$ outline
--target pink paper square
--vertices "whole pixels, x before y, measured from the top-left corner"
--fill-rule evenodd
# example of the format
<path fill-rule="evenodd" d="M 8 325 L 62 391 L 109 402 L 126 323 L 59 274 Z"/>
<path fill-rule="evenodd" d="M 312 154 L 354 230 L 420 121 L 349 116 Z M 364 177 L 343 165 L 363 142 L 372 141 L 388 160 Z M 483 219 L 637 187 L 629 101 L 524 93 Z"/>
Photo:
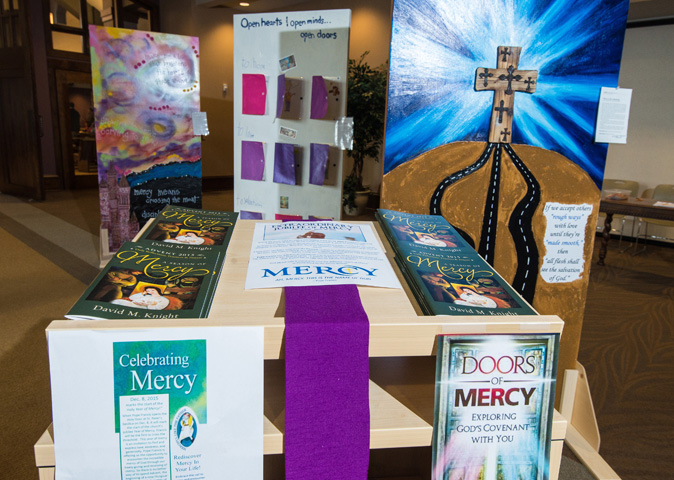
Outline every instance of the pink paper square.
<path fill-rule="evenodd" d="M 242 74 L 242 93 L 243 99 L 242 113 L 252 115 L 264 115 L 266 111 L 266 103 L 267 89 L 265 76 L 262 74 Z"/>

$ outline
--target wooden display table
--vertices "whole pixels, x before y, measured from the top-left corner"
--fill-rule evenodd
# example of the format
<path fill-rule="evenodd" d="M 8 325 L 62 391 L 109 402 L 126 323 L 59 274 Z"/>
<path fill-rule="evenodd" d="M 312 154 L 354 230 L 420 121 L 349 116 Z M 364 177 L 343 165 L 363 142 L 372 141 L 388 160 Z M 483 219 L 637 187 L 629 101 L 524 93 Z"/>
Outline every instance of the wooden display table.
<path fill-rule="evenodd" d="M 370 400 L 371 423 L 370 448 L 380 450 L 392 449 L 384 462 L 395 463 L 397 458 L 407 458 L 404 451 L 423 447 L 429 452 L 410 456 L 419 462 L 413 474 L 398 472 L 388 475 L 375 471 L 378 466 L 371 462 L 372 478 L 430 478 L 430 449 L 433 427 L 436 335 L 444 333 L 473 334 L 497 333 L 501 334 L 562 332 L 563 322 L 558 316 L 422 316 L 409 290 L 359 287 L 361 301 L 370 321 Z M 156 327 L 185 327 L 209 325 L 242 326 L 263 326 L 265 335 L 264 435 L 265 479 L 283 478 L 283 463 L 270 458 L 283 453 L 284 410 L 285 406 L 283 347 L 284 321 L 284 298 L 282 289 L 243 290 L 255 221 L 239 220 L 233 233 L 209 318 L 192 320 L 174 319 L 157 321 L 117 320 L 92 322 L 82 321 L 54 321 L 48 329 L 126 329 Z M 35 445 L 36 463 L 40 470 L 40 479 L 53 478 L 54 460 L 52 432 L 48 429 Z M 567 425 L 566 421 L 556 410 L 553 421 L 550 479 L 557 480 Z M 393 251 L 383 240 L 386 252 Z M 402 276 L 392 262 L 403 284 Z"/>

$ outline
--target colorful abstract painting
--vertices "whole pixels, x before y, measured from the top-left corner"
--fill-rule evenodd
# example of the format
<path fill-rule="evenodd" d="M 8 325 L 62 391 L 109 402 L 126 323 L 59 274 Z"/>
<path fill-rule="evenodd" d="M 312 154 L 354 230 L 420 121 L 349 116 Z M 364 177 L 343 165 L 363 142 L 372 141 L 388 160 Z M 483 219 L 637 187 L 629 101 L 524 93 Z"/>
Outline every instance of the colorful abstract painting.
<path fill-rule="evenodd" d="M 167 204 L 196 208 L 201 208 L 201 150 L 200 137 L 193 134 L 192 113 L 200 111 L 199 64 L 199 38 L 106 27 L 89 26 L 90 37 L 95 126 L 101 206 L 101 228 L 107 230 L 110 250 L 116 250 L 123 241 L 130 240 L 141 227 Z"/>

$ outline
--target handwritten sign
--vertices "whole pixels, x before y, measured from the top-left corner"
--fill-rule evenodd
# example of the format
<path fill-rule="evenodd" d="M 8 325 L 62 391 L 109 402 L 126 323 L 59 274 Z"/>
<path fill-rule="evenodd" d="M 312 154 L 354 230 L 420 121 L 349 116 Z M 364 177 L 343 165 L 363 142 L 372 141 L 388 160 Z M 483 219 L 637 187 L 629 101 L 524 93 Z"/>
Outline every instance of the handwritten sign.
<path fill-rule="evenodd" d="M 547 220 L 547 225 L 544 240 L 546 252 L 541 270 L 541 276 L 547 283 L 567 283 L 579 279 L 584 269 L 584 258 L 585 234 L 588 218 L 592 211 L 592 205 L 586 204 L 575 205 L 571 204 L 547 203 L 544 210 L 544 214 Z"/>

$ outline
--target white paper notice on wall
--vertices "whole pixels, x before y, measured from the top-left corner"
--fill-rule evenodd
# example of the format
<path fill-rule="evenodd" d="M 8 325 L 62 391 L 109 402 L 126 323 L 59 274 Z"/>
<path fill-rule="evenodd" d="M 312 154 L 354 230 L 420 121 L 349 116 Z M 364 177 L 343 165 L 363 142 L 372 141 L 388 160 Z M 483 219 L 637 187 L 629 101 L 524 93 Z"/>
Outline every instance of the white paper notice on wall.
<path fill-rule="evenodd" d="M 584 261 L 585 233 L 589 216 L 592 212 L 592 204 L 563 204 L 550 202 L 545 205 L 544 213 L 547 223 L 544 240 L 546 252 L 541 269 L 541 276 L 546 283 L 567 283 L 579 279 L 584 269 Z"/>
<path fill-rule="evenodd" d="M 604 87 L 602 87 L 600 96 L 595 137 L 595 142 L 600 143 L 626 143 L 632 89 Z"/>
<path fill-rule="evenodd" d="M 195 136 L 200 135 L 209 135 L 209 131 L 206 112 L 192 112 L 193 133 Z"/>

